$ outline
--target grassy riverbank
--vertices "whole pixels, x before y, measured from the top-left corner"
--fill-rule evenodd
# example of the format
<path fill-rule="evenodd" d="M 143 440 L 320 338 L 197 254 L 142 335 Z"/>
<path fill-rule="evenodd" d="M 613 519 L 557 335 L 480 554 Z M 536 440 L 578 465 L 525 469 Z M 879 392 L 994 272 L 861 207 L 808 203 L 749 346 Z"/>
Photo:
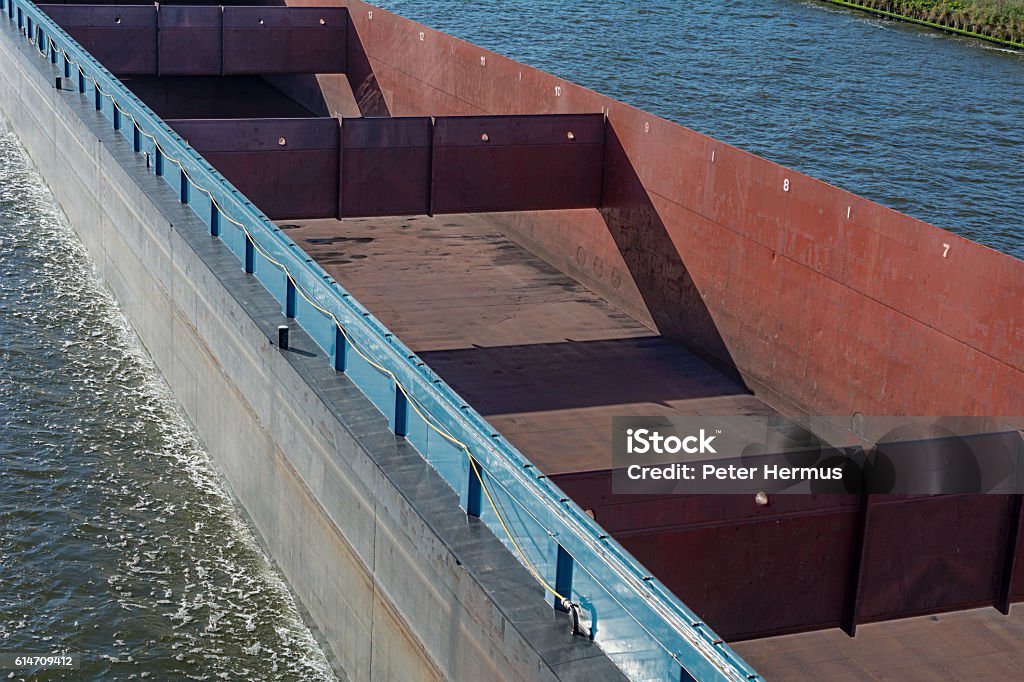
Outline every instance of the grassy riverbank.
<path fill-rule="evenodd" d="M 1024 0 L 849 0 L 837 4 L 853 5 L 901 16 L 1020 45 L 1024 43 Z"/>

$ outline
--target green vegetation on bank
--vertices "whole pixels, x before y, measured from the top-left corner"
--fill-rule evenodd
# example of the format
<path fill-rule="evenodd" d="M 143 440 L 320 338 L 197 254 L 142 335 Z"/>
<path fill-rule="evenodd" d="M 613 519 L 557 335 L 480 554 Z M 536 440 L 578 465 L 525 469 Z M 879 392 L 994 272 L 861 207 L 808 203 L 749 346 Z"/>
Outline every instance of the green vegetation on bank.
<path fill-rule="evenodd" d="M 1000 41 L 1024 45 L 1024 0 L 838 0 L 826 0 L 835 3 L 875 10 L 970 33 Z"/>

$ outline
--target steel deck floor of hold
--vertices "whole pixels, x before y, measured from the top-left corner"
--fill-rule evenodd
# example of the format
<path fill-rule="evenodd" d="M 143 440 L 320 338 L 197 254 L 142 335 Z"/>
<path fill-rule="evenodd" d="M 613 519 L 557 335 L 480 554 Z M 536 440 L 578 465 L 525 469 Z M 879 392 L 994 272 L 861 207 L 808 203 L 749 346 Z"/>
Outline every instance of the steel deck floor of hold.
<path fill-rule="evenodd" d="M 663 338 L 501 234 L 475 215 L 280 222 L 290 237 L 380 319 L 548 476 L 609 468 L 611 417 L 622 416 L 773 414 L 773 410 L 739 384 L 675 342 Z"/>

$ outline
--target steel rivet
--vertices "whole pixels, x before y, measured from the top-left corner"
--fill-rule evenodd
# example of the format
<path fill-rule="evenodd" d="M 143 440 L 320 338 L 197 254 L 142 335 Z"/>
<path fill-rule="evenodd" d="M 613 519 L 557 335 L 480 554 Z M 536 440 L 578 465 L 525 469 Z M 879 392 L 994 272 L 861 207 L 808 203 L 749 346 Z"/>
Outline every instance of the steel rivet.
<path fill-rule="evenodd" d="M 768 495 L 763 491 L 759 491 L 755 496 L 755 500 L 756 504 L 760 506 L 764 506 L 768 505 L 769 501 Z"/>
<path fill-rule="evenodd" d="M 116 17 L 114 21 L 115 24 L 119 24 L 121 23 L 121 19 L 120 17 Z"/>
<path fill-rule="evenodd" d="M 280 137 L 278 141 L 278 143 L 281 147 L 282 146 L 286 145 L 286 138 L 282 137 Z"/>
<path fill-rule="evenodd" d="M 487 133 L 485 133 L 481 135 L 481 140 L 485 142 L 489 141 L 489 137 Z"/>
<path fill-rule="evenodd" d="M 570 132 L 568 132 L 567 136 L 569 140 L 574 140 L 575 138 L 574 134 L 571 130 Z"/>
<path fill-rule="evenodd" d="M 326 25 L 326 22 L 324 18 L 321 18 L 319 21 L 320 25 Z"/>
<path fill-rule="evenodd" d="M 259 18 L 258 22 L 260 25 L 264 25 L 264 20 L 263 18 Z"/>

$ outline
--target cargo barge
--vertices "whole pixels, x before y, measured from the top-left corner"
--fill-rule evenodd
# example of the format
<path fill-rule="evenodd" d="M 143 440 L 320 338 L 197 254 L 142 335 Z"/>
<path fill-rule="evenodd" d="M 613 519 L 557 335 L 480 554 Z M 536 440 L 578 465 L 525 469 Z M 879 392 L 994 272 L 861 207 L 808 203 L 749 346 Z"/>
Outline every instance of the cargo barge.
<path fill-rule="evenodd" d="M 1020 495 L 897 496 L 881 494 L 778 496 L 765 506 L 750 496 L 613 496 L 608 443 L 612 416 L 697 415 L 799 417 L 830 443 L 850 438 L 861 415 L 994 416 L 1019 429 L 1024 404 L 1024 263 L 631 107 L 361 2 L 256 6 L 52 4 L 4 0 L 3 107 L 127 311 L 346 674 L 353 678 L 502 676 L 511 678 L 756 679 L 759 675 L 724 642 L 750 640 L 739 648 L 772 672 L 823 676 L 821 649 L 841 649 L 825 630 L 993 605 L 1005 614 L 1024 597 Z M 181 323 L 257 429 L 265 429 L 297 488 L 277 491 L 273 504 L 296 507 L 289 494 L 312 502 L 294 522 L 308 532 L 311 518 L 337 534 L 330 547 L 282 537 L 285 514 L 260 498 L 268 481 L 249 472 L 245 440 L 204 396 L 207 377 L 167 334 Z M 425 498 L 395 483 L 406 513 L 378 509 L 363 488 L 353 501 L 339 500 L 325 471 L 371 460 L 379 473 L 395 449 L 428 466 L 414 478 L 435 486 Z M 350 438 L 364 422 L 382 430 L 355 449 L 296 407 L 293 424 L 282 416 L 278 393 L 322 401 Z M 984 622 L 1002 636 L 993 656 L 969 661 L 978 675 L 1021 655 L 1018 618 L 1012 614 Z M 389 528 L 389 553 L 381 559 L 375 529 L 387 517 L 423 522 L 420 535 Z M 345 576 L 309 575 L 304 565 L 320 553 L 354 566 Z M 402 669 L 365 650 L 382 641 L 404 641 Z M 393 623 L 366 622 L 352 591 L 365 591 Z M 278 323 L 291 324 L 293 353 L 267 352 Z M 921 639 L 935 619 L 866 626 L 901 629 Z M 944 637 L 970 631 L 970 616 L 944 616 Z M 215 278 L 239 308 L 206 305 Z M 166 235 L 179 233 L 185 261 L 166 260 Z M 448 491 L 444 523 L 430 516 L 439 483 Z M 98 183 L 85 168 L 107 162 L 118 181 Z M 169 292 L 167 311 L 154 323 L 142 311 Z M 867 671 L 863 653 L 843 657 L 850 675 Z M 282 367 L 305 363 L 330 376 L 291 375 Z M 772 636 L 811 631 L 793 646 Z M 942 658 L 941 638 L 934 638 L 924 657 Z M 438 608 L 450 623 L 437 633 Z M 418 583 L 432 596 L 413 597 Z"/>

